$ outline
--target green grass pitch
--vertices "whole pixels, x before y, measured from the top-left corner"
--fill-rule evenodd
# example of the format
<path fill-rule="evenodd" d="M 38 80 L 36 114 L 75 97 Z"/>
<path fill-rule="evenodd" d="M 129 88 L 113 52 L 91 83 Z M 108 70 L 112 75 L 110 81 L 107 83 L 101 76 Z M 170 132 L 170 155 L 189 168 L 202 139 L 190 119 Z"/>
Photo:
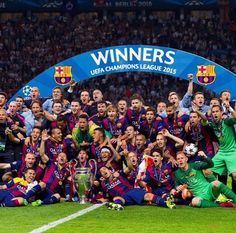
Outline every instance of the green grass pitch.
<path fill-rule="evenodd" d="M 236 210 L 233 208 L 211 208 L 199 209 L 183 206 L 178 206 L 177 209 L 170 210 L 170 209 L 153 206 L 133 206 L 125 207 L 124 211 L 107 210 L 105 206 L 103 206 L 84 215 L 72 220 L 59 225 L 45 232 L 82 233 L 153 233 L 151 232 L 171 233 L 175 232 L 182 233 L 190 233 L 194 232 L 201 233 L 228 233 L 235 232 L 236 225 L 235 221 L 236 217 Z M 25 207 L 9 208 L 1 208 L 0 213 L 1 221 L 0 233 L 10 232 L 23 233 L 28 232 L 43 225 L 61 218 L 76 212 L 81 209 L 88 207 L 90 205 L 82 205 L 75 203 L 63 203 L 59 204 L 36 207 L 29 206 Z"/>

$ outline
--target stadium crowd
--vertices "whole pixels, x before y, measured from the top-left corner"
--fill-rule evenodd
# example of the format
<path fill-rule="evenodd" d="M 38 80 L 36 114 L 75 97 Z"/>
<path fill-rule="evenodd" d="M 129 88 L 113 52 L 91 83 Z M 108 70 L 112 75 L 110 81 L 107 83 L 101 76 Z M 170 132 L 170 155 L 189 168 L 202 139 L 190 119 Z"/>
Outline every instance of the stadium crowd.
<path fill-rule="evenodd" d="M 149 44 L 170 47 L 194 53 L 214 61 L 235 72 L 236 71 L 235 50 L 236 39 L 235 36 L 235 21 L 233 13 L 230 21 L 223 21 L 218 13 L 214 13 L 209 17 L 201 17 L 194 16 L 189 13 L 179 15 L 174 12 L 166 12 L 165 17 L 161 17 L 153 12 L 149 12 L 145 14 L 137 14 L 136 12 L 117 14 L 119 13 L 107 13 L 106 15 L 93 13 L 89 14 L 65 15 L 54 15 L 44 18 L 34 14 L 30 17 L 20 16 L 18 18 L 5 20 L 1 18 L 0 31 L 0 47 L 2 55 L 0 59 L 0 90 L 5 91 L 10 96 L 23 85 L 40 73 L 51 66 L 65 59 L 83 52 L 91 50 L 114 45 L 133 44 Z M 102 90 L 106 95 L 106 89 Z"/>
<path fill-rule="evenodd" d="M 64 90 L 59 87 L 53 88 L 51 97 L 47 98 L 41 97 L 39 87 L 32 87 L 29 98 L 18 96 L 7 105 L 7 98 L 19 87 L 37 74 L 54 64 L 69 57 L 85 51 L 111 45 L 128 44 L 150 44 L 177 48 L 201 55 L 219 63 L 235 72 L 235 60 L 232 56 L 235 43 L 235 34 L 232 27 L 215 15 L 208 19 L 199 19 L 189 15 L 178 17 L 172 13 L 164 20 L 151 13 L 147 15 L 123 14 L 92 15 L 88 17 L 83 15 L 71 16 L 57 16 L 53 18 L 41 20 L 36 17 L 9 20 L 1 24 L 1 34 L 0 45 L 2 52 L 0 64 L 1 89 L 0 96 L 0 206 L 40 205 L 56 203 L 62 200 L 74 202 L 90 202 L 95 203 L 106 202 L 109 209 L 122 210 L 124 205 L 141 204 L 145 202 L 172 209 L 179 203 L 196 207 L 232 207 L 236 200 L 236 145 L 235 140 L 236 106 L 231 105 L 230 92 L 224 89 L 219 96 L 193 85 L 193 74 L 187 75 L 188 83 L 170 79 L 166 76 L 146 73 L 133 73 L 113 74 L 89 81 L 79 83 L 71 82 L 69 88 Z M 232 189 L 226 186 L 228 174 L 232 179 Z"/>

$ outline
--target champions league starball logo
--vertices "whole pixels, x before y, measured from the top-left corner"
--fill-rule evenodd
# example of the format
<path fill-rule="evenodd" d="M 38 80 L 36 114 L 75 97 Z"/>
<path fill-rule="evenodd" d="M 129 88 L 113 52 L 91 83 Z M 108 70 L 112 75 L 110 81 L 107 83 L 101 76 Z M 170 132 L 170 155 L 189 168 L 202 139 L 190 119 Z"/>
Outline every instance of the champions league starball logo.
<path fill-rule="evenodd" d="M 31 91 L 32 87 L 27 85 L 28 86 L 23 87 L 22 91 L 24 95 L 25 96 L 29 96 Z"/>

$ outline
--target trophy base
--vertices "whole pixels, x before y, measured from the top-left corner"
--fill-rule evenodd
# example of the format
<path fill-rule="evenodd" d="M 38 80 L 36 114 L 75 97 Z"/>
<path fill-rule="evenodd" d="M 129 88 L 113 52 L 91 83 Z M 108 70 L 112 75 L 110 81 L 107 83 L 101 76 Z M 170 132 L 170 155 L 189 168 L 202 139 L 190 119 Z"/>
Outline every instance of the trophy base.
<path fill-rule="evenodd" d="M 82 204 L 86 204 L 87 203 L 85 199 L 85 196 L 82 196 L 80 199 L 79 203 Z"/>

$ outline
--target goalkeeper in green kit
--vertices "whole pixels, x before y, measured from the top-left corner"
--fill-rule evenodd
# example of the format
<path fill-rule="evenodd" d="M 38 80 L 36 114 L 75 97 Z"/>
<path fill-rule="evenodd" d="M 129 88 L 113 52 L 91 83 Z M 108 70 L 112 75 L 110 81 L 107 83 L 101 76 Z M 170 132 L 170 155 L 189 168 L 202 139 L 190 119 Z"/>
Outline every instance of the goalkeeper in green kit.
<path fill-rule="evenodd" d="M 233 110 L 229 105 L 229 103 L 225 103 L 225 107 L 228 108 L 231 113 L 231 117 L 229 118 L 223 119 L 224 117 L 223 112 L 221 106 L 217 105 L 213 105 L 211 111 L 213 120 L 208 122 L 209 126 L 212 127 L 218 139 L 219 143 L 219 149 L 215 156 L 213 157 L 214 167 L 210 169 L 215 173 L 221 175 L 222 175 L 225 170 L 226 170 L 228 175 L 232 176 L 232 183 L 236 184 L 236 138 L 234 126 L 236 123 L 236 111 Z"/>
<path fill-rule="evenodd" d="M 214 202 L 221 193 L 225 195 L 225 196 L 233 201 L 233 203 L 236 203 L 236 196 L 232 190 L 219 181 L 217 180 L 210 182 L 207 180 L 202 171 L 204 169 L 210 168 L 214 165 L 211 159 L 207 157 L 203 151 L 199 151 L 197 155 L 202 157 L 202 161 L 200 161 L 193 163 L 188 163 L 188 158 L 184 152 L 179 152 L 176 157 L 178 168 L 175 172 L 175 189 L 171 193 L 179 193 L 183 186 L 187 184 L 187 189 L 192 193 L 193 197 L 191 202 L 191 206 L 198 207 L 233 207 L 232 202 L 226 202 L 220 203 Z"/>

